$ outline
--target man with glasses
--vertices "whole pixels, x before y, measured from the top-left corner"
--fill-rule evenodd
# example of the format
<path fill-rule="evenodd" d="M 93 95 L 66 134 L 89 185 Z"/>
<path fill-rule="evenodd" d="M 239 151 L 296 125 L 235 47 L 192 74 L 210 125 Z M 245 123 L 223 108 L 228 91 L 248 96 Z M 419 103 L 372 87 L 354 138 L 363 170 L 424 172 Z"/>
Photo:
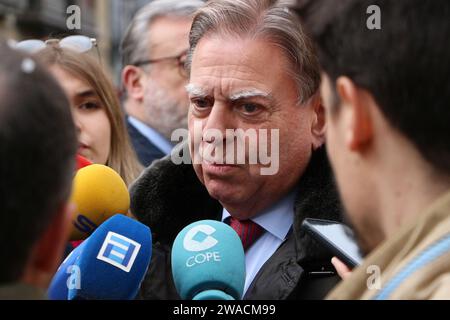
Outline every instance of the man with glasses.
<path fill-rule="evenodd" d="M 127 93 L 124 105 L 128 117 L 127 121 L 129 133 L 134 147 L 141 163 L 146 166 L 150 165 L 152 161 L 163 157 L 171 152 L 173 145 L 170 140 L 172 132 L 179 128 L 187 128 L 187 116 L 189 105 L 188 97 L 185 88 L 187 84 L 187 74 L 184 67 L 187 51 L 189 46 L 188 37 L 194 12 L 203 5 L 203 1 L 197 0 L 158 0 L 152 2 L 141 9 L 133 19 L 122 42 L 123 65 L 122 80 Z"/>

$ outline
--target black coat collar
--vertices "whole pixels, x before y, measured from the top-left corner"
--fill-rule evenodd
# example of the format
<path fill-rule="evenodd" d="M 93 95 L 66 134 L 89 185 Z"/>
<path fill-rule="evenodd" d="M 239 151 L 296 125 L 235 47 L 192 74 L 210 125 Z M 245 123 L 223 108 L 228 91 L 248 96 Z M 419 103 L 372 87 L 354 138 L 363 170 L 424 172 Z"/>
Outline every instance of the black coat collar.
<path fill-rule="evenodd" d="M 192 166 L 188 164 L 174 165 L 169 156 L 153 163 L 130 188 L 131 200 L 131 211 L 139 220 L 151 228 L 154 241 L 170 245 L 174 240 L 176 236 L 184 227 L 193 222 L 206 219 L 220 220 L 222 212 L 222 207 L 219 202 L 210 197 L 206 189 L 199 181 Z M 327 219 L 341 221 L 341 208 L 332 173 L 326 156 L 325 147 L 315 151 L 307 168 L 298 183 L 298 194 L 296 198 L 293 232 L 297 249 L 297 261 L 307 262 L 328 257 L 328 254 L 300 229 L 301 224 L 306 217 Z"/>

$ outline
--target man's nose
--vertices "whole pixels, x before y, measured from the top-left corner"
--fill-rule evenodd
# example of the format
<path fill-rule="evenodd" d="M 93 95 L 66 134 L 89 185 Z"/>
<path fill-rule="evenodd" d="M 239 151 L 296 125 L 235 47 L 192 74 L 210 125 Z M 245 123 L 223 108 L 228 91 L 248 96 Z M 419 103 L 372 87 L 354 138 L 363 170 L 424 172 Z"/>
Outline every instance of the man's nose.
<path fill-rule="evenodd" d="M 235 125 L 234 123 L 232 111 L 225 105 L 220 103 L 216 103 L 212 108 L 210 113 L 206 120 L 203 130 L 203 141 L 209 143 L 217 143 L 220 141 L 216 141 L 219 131 L 222 137 L 222 140 L 225 140 L 226 136 L 226 129 L 234 129 Z"/>

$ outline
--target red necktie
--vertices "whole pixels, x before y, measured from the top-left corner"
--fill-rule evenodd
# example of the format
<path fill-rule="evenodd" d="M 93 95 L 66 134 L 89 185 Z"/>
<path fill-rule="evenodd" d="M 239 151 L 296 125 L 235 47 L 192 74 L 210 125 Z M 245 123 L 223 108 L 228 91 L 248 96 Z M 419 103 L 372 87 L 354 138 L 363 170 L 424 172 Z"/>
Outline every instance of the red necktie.
<path fill-rule="evenodd" d="M 256 223 L 251 220 L 243 220 L 241 221 L 231 217 L 228 220 L 228 224 L 236 231 L 240 238 L 242 242 L 244 250 L 245 251 L 264 233 L 264 229 Z"/>

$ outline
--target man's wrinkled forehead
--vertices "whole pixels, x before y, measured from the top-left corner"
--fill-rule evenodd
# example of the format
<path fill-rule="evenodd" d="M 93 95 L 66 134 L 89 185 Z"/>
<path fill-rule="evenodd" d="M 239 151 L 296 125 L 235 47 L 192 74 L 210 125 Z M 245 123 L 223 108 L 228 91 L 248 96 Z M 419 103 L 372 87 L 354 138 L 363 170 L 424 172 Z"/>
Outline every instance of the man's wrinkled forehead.
<path fill-rule="evenodd" d="M 255 39 L 223 38 L 214 36 L 205 38 L 200 41 L 193 55 L 190 76 L 190 83 L 187 87 L 187 91 L 191 98 L 196 97 L 206 97 L 218 100 L 232 100 L 230 101 L 258 98 L 268 100 L 274 98 L 278 100 L 282 99 L 295 89 L 296 83 L 291 74 L 286 71 L 289 64 L 281 49 L 265 39 Z"/>

